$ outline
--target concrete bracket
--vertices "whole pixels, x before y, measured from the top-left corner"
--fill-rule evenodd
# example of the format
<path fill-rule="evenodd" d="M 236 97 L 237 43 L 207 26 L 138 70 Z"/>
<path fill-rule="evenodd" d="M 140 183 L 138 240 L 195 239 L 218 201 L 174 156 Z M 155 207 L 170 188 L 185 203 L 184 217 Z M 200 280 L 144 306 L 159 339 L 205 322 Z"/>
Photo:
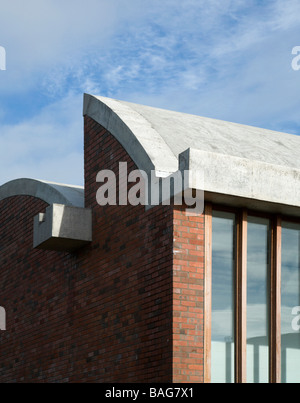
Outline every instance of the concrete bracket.
<path fill-rule="evenodd" d="M 52 204 L 47 208 L 45 213 L 40 213 L 34 217 L 34 232 L 33 247 L 39 249 L 61 251 L 67 251 L 71 252 L 86 245 L 92 241 L 92 213 L 91 209 L 88 209 L 57 204 Z"/>

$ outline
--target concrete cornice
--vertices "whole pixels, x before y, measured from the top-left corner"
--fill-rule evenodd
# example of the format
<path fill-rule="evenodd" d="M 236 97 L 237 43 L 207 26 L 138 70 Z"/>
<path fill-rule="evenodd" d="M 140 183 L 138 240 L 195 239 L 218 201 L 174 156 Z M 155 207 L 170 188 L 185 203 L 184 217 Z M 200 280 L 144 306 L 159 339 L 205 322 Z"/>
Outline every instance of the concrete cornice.
<path fill-rule="evenodd" d="M 44 201 L 50 205 L 55 203 L 62 204 L 67 206 L 84 207 L 84 188 L 42 181 L 24 178 L 22 179 L 17 179 L 0 186 L 0 201 L 10 197 L 22 195 L 35 197 Z"/>
<path fill-rule="evenodd" d="M 231 197 L 231 204 L 235 204 L 238 199 L 243 200 L 244 206 L 252 207 L 256 209 L 262 207 L 268 206 L 269 212 L 271 211 L 300 216 L 300 170 L 295 168 L 290 168 L 258 161 L 252 161 L 247 159 L 215 153 L 192 149 L 188 149 L 179 156 L 180 170 L 192 172 L 200 171 L 203 173 L 204 181 L 203 187 L 205 192 L 213 196 L 212 200 L 219 203 L 226 199 L 225 195 Z M 192 175 L 189 185 L 190 188 L 197 188 Z"/>

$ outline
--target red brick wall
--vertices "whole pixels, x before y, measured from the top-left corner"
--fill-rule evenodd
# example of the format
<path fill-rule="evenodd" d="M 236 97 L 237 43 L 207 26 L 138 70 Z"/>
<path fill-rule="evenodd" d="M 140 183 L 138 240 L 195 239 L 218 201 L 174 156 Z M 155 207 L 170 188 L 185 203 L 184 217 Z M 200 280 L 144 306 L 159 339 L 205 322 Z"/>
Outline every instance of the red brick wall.
<path fill-rule="evenodd" d="M 92 207 L 99 224 L 95 229 L 94 243 L 98 237 L 107 237 L 109 246 L 116 244 L 114 252 L 107 258 L 108 274 L 110 278 L 111 259 L 116 260 L 116 269 L 124 259 L 131 255 L 131 248 L 134 248 L 134 258 L 131 262 L 132 266 L 128 273 L 143 271 L 145 278 L 150 278 L 149 269 L 152 274 L 151 286 L 142 290 L 153 290 L 154 294 L 145 292 L 139 295 L 137 291 L 140 287 L 133 279 L 132 288 L 135 295 L 132 299 L 133 313 L 146 297 L 150 308 L 156 298 L 163 302 L 164 312 L 158 311 L 162 316 L 151 321 L 158 339 L 151 342 L 147 329 L 148 311 L 143 312 L 141 324 L 142 339 L 148 341 L 144 347 L 149 361 L 147 365 L 142 364 L 143 360 L 132 364 L 133 368 L 137 365 L 150 371 L 149 362 L 153 361 L 153 373 L 146 377 L 143 371 L 129 379 L 144 381 L 203 382 L 203 372 L 204 338 L 203 325 L 204 303 L 204 216 L 199 217 L 187 216 L 184 208 L 164 207 L 156 207 L 145 214 L 144 207 L 115 207 L 101 208 L 96 204 L 95 195 L 99 185 L 94 181 L 99 169 L 108 168 L 118 172 L 118 161 L 127 161 L 129 169 L 137 169 L 127 153 L 109 133 L 90 118 L 85 118 L 86 145 L 86 189 L 90 189 L 86 196 L 86 207 Z M 129 236 L 133 240 L 124 244 L 121 253 L 117 248 Z M 126 220 L 132 230 L 128 232 Z M 120 377 L 127 376 L 120 371 Z M 131 338 L 136 333 L 134 329 Z M 114 333 L 109 336 L 114 339 Z M 159 339 L 162 344 L 159 349 Z M 144 241 L 139 241 L 144 237 Z M 124 274 L 128 272 L 124 269 Z"/>
<path fill-rule="evenodd" d="M 38 382 L 43 381 L 54 382 L 166 382 L 172 380 L 172 229 L 173 212 L 171 207 L 158 207 L 146 213 L 144 207 L 99 207 L 96 201 L 96 192 L 99 186 L 96 182 L 96 175 L 100 169 L 116 169 L 119 161 L 129 161 L 129 168 L 136 168 L 118 142 L 98 125 L 87 123 L 85 144 L 86 162 L 85 170 L 86 184 L 86 206 L 93 208 L 93 244 L 74 254 L 32 250 L 32 239 L 33 217 L 46 209 L 46 203 L 31 197 L 14 197 L 0 202 L 1 237 L 0 242 L 0 304 L 7 310 L 7 331 L 0 334 L 0 382 Z"/>
<path fill-rule="evenodd" d="M 74 270 L 74 259 L 70 254 L 33 250 L 32 245 L 33 239 L 32 235 L 33 217 L 47 207 L 46 203 L 32 197 L 19 196 L 9 198 L 0 202 L 0 305 L 5 308 L 7 317 L 7 331 L 0 333 L 0 382 L 27 382 L 49 380 L 63 381 L 68 379 L 69 358 L 68 354 L 71 340 L 69 315 L 72 308 L 72 291 L 73 287 L 72 274 Z"/>
<path fill-rule="evenodd" d="M 204 371 L 203 367 L 204 359 L 204 331 L 203 327 L 204 319 L 204 216 L 188 216 L 183 208 L 177 208 L 174 211 L 174 234 L 173 291 L 174 295 L 173 306 L 173 382 L 191 382 L 200 383 L 204 382 Z"/>
<path fill-rule="evenodd" d="M 7 310 L 7 332 L 0 332 L 0 382 L 203 382 L 203 218 L 186 217 L 184 210 L 178 209 L 174 211 L 172 206 L 158 206 L 146 212 L 144 206 L 112 206 L 100 207 L 96 200 L 96 193 L 100 185 L 96 183 L 96 175 L 102 169 L 111 169 L 117 172 L 119 162 L 128 162 L 128 170 L 136 169 L 135 164 L 113 136 L 91 119 L 85 117 L 85 167 L 86 207 L 93 208 L 93 243 L 74 254 L 32 250 L 33 217 L 48 206 L 40 200 L 24 196 L 13 197 L 0 202 L 0 305 Z"/>
<path fill-rule="evenodd" d="M 96 192 L 100 185 L 96 183 L 96 175 L 102 169 L 110 169 L 118 174 L 119 162 L 128 162 L 128 170 L 137 169 L 132 160 L 113 136 L 91 119 L 85 117 L 85 167 L 86 207 L 92 208 L 94 217 L 93 244 L 81 254 L 80 261 L 85 262 L 85 270 L 88 276 L 84 281 L 87 286 L 92 285 L 92 293 L 89 297 L 89 312 L 94 309 L 94 314 L 101 323 L 95 327 L 91 327 L 89 336 L 94 346 L 101 344 L 101 356 L 93 357 L 93 362 L 101 379 L 110 382 L 167 382 L 172 380 L 172 230 L 173 212 L 171 206 L 157 207 L 145 213 L 145 206 L 112 206 L 100 207 L 96 201 Z"/>

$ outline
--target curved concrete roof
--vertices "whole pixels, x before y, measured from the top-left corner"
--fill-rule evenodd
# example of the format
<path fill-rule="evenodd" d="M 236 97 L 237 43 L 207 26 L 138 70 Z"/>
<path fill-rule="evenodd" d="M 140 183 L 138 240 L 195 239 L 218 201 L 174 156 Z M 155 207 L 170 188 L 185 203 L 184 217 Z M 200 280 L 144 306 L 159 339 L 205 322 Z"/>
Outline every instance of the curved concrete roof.
<path fill-rule="evenodd" d="M 132 104 L 102 97 L 84 94 L 84 106 L 83 115 L 87 115 L 107 129 L 122 145 L 136 164 L 138 168 L 147 172 L 154 170 L 158 172 L 166 173 L 175 172 L 178 168 L 178 161 L 176 156 L 166 143 L 160 132 L 152 123 L 152 119 L 148 120 L 138 111 L 132 107 Z"/>
<path fill-rule="evenodd" d="M 26 178 L 22 179 L 17 179 L 0 186 L 0 201 L 9 197 L 21 195 L 32 196 L 41 199 L 50 205 L 54 203 L 77 207 L 84 207 L 84 188 L 69 185 L 65 185 L 49 182 Z"/>
<path fill-rule="evenodd" d="M 204 177 L 204 183 L 200 189 L 211 195 L 221 196 L 225 200 L 224 196 L 237 197 L 267 203 L 272 203 L 300 208 L 300 136 L 277 132 L 259 128 L 192 115 L 154 108 L 92 95 L 85 94 L 83 114 L 89 116 L 104 127 L 120 142 L 136 164 L 139 169 L 148 172 L 155 170 L 157 176 L 166 177 L 172 173 L 185 170 L 190 173 L 201 170 Z M 190 177 L 189 186 L 193 188 L 198 188 Z"/>
<path fill-rule="evenodd" d="M 84 115 L 88 115 L 110 131 L 120 142 L 138 164 L 139 169 L 147 168 L 152 165 L 158 171 L 173 172 L 178 169 L 178 155 L 190 148 L 262 162 L 277 165 L 300 169 L 299 151 L 300 147 L 300 136 L 294 135 L 213 119 L 166 110 L 85 94 L 84 103 Z"/>

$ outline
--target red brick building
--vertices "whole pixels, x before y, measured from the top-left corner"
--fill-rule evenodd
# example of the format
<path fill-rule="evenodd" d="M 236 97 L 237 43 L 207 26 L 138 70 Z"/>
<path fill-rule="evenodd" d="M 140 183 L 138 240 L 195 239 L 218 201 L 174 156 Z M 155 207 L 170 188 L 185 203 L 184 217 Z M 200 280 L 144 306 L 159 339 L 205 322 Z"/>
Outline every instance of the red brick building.
<path fill-rule="evenodd" d="M 293 358 L 300 352 L 299 331 L 288 328 L 290 309 L 299 304 L 299 292 L 294 293 L 291 280 L 299 271 L 299 248 L 288 240 L 299 237 L 300 197 L 299 137 L 97 97 L 85 95 L 84 122 L 85 188 L 81 188 L 27 179 L 12 181 L 0 187 L 0 304 L 6 310 L 6 331 L 0 331 L 0 382 L 272 382 L 289 381 L 300 376 L 300 368 Z M 191 214 L 185 205 L 166 203 L 135 206 L 118 201 L 113 205 L 100 206 L 96 196 L 101 183 L 97 178 L 99 171 L 110 170 L 116 174 L 116 195 L 120 192 L 119 164 L 127 162 L 128 173 L 137 170 L 155 174 L 156 179 L 162 182 L 176 171 L 204 171 L 204 213 Z M 184 189 L 197 190 L 195 182 L 189 177 Z"/>

